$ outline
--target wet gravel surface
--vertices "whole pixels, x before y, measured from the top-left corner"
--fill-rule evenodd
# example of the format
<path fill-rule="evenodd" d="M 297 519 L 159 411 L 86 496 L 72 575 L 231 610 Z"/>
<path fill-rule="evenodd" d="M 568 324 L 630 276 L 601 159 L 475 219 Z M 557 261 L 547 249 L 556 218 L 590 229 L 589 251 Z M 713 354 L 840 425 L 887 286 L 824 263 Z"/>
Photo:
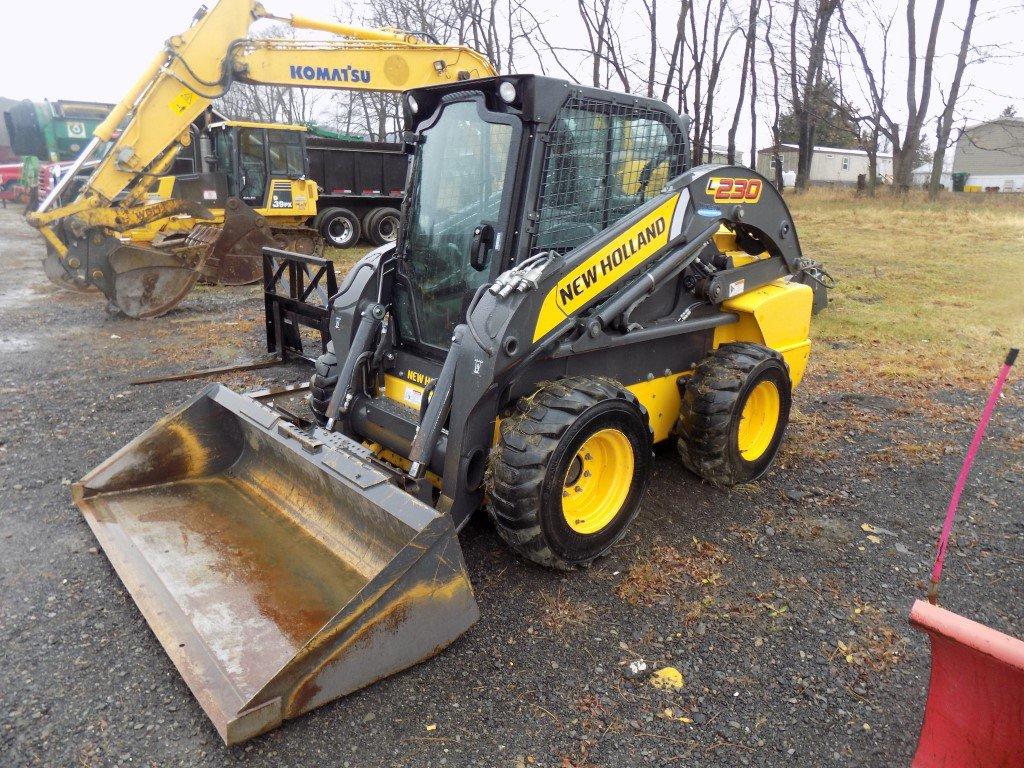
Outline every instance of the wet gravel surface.
<path fill-rule="evenodd" d="M 132 388 L 136 376 L 232 362 L 261 352 L 262 304 L 254 288 L 197 290 L 170 317 L 146 323 L 110 318 L 98 297 L 62 292 L 48 284 L 37 266 L 42 246 L 12 210 L 0 211 L 0 577 L 0 764 L 59 766 L 468 766 L 873 766 L 909 764 L 920 724 L 928 675 L 928 642 L 905 622 L 912 601 L 923 593 L 938 523 L 986 392 L 842 381 L 814 368 L 797 396 L 793 425 L 775 469 L 756 485 L 725 492 L 701 484 L 685 472 L 669 450 L 661 451 L 639 520 L 612 554 L 587 571 L 565 575 L 547 572 L 510 556 L 482 515 L 460 537 L 482 614 L 479 624 L 438 657 L 240 746 L 226 750 L 147 626 L 70 500 L 69 484 L 203 386 L 196 381 Z M 1024 569 L 1024 384 L 1016 377 L 997 411 L 964 499 L 943 593 L 944 605 L 1011 634 L 1024 635 L 1019 605 Z M 295 366 L 224 377 L 236 389 L 303 378 L 306 371 Z M 685 681 L 679 690 L 661 690 L 649 683 L 652 671 L 676 667 Z"/>

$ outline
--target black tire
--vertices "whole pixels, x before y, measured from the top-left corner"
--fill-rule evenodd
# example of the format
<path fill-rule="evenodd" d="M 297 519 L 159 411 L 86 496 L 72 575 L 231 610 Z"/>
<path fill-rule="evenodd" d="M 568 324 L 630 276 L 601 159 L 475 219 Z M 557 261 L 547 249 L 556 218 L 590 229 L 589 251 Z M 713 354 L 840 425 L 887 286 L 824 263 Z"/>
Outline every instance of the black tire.
<path fill-rule="evenodd" d="M 319 230 L 329 246 L 340 248 L 350 248 L 357 244 L 361 235 L 361 226 L 358 218 L 351 210 L 344 208 L 331 208 L 320 214 Z"/>
<path fill-rule="evenodd" d="M 587 565 L 606 552 L 622 537 L 639 508 L 653 465 L 652 435 L 646 410 L 629 391 L 608 379 L 574 377 L 547 384 L 530 397 L 520 400 L 513 415 L 501 421 L 500 435 L 490 457 L 486 481 L 489 514 L 501 538 L 519 555 L 540 564 L 563 571 Z M 581 448 L 598 434 L 611 435 L 616 444 L 632 453 L 633 471 L 615 478 L 616 492 L 591 498 L 615 498 L 612 516 L 593 531 L 582 532 L 572 525 L 563 509 L 563 494 L 581 491 L 570 475 L 592 477 L 584 469 L 592 456 L 581 456 Z M 621 473 L 627 465 L 610 463 L 605 455 L 605 465 L 618 466 Z M 601 475 L 597 469 L 597 488 L 601 488 Z"/>
<path fill-rule="evenodd" d="M 692 377 L 684 385 L 679 419 L 677 425 L 678 449 L 684 465 L 691 471 L 715 485 L 728 487 L 757 479 L 769 469 L 783 439 L 790 412 L 792 387 L 787 364 L 778 352 L 753 343 L 724 344 L 699 362 Z M 741 437 L 741 425 L 748 402 L 754 411 L 746 414 L 749 421 Z"/>
<path fill-rule="evenodd" d="M 361 218 L 361 224 L 363 236 L 372 241 L 373 240 L 369 236 L 371 229 L 372 218 L 381 210 L 381 207 L 374 207 L 365 211 Z"/>
<path fill-rule="evenodd" d="M 337 358 L 335 354 L 333 342 L 328 342 L 325 353 L 319 356 L 315 364 L 315 369 L 310 381 L 309 406 L 317 423 L 322 427 L 326 424 L 326 412 L 329 401 L 337 383 L 339 372 Z"/>
<path fill-rule="evenodd" d="M 380 246 L 396 241 L 400 223 L 400 211 L 393 208 L 383 207 L 374 210 L 367 219 L 368 224 L 364 231 L 367 238 L 374 246 Z"/>

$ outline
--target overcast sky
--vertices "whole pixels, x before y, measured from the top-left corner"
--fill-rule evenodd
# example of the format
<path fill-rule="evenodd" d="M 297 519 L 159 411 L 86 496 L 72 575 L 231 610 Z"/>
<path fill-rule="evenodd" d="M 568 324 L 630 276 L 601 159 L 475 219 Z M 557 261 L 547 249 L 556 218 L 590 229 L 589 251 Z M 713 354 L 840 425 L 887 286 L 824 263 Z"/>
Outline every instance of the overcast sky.
<path fill-rule="evenodd" d="M 162 0 L 158 2 L 138 0 L 4 0 L 4 43 L 0 47 L 0 96 L 15 98 L 62 98 L 116 102 L 167 37 L 187 27 L 199 0 Z M 994 117 L 1008 104 L 1016 101 L 1018 114 L 1024 114 L 1024 10 L 1021 0 L 981 0 L 979 20 L 974 37 L 976 44 L 989 47 L 992 58 L 968 69 L 969 88 L 963 99 L 963 114 L 974 122 Z M 937 65 L 940 88 L 948 85 L 968 0 L 947 0 Z M 583 32 L 576 18 L 574 5 L 556 0 L 536 0 L 541 16 L 549 21 L 548 31 L 557 43 L 568 46 L 582 45 Z M 906 45 L 903 12 L 897 13 L 893 31 L 892 82 L 894 112 L 905 99 Z M 295 14 L 332 19 L 340 6 L 333 0 L 263 0 L 268 11 L 281 15 Z M 628 0 L 620 31 L 624 40 L 636 39 L 638 46 L 645 31 L 640 22 L 641 0 Z M 718 123 L 728 123 L 735 100 L 736 79 L 725 81 L 719 102 Z M 933 0 L 918 0 L 919 49 L 924 48 Z M 669 30 L 674 23 L 677 3 L 662 1 L 659 6 L 660 25 Z M 852 20 L 857 16 L 857 7 L 868 0 L 845 0 Z M 739 146 L 749 145 L 749 129 L 743 121 Z M 884 7 L 904 7 L 902 0 L 875 0 Z M 767 127 L 759 129 L 760 145 L 767 142 Z M 767 76 L 762 74 L 762 97 L 767 98 Z M 869 47 L 877 44 L 871 35 L 865 41 Z M 741 43 L 734 43 L 737 55 L 741 55 Z M 724 142 L 724 128 L 715 138 Z"/>

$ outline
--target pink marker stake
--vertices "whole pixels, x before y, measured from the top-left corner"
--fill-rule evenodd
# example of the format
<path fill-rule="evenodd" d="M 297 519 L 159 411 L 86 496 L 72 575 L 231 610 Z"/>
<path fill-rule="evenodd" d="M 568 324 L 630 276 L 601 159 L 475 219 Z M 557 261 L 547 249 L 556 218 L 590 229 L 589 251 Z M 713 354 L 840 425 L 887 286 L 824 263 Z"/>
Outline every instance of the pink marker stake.
<path fill-rule="evenodd" d="M 986 404 L 980 421 L 968 450 L 947 509 L 946 516 L 938 542 L 936 557 L 930 579 L 930 585 L 927 597 L 930 604 L 937 604 L 938 588 L 949 539 L 961 495 L 966 483 L 973 461 L 980 446 L 991 415 L 998 400 L 1002 388 L 1017 357 L 1019 350 L 1013 347 L 1009 352 Z"/>

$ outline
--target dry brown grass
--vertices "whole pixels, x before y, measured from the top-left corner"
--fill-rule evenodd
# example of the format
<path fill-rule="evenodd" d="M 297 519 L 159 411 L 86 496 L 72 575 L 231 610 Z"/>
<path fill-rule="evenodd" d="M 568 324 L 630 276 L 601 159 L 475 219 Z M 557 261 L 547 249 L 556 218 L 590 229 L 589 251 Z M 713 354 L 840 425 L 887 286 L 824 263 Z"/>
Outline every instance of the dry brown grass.
<path fill-rule="evenodd" d="M 849 190 L 817 189 L 787 196 L 806 255 L 821 260 L 838 281 L 830 308 L 816 317 L 813 334 L 817 343 L 810 370 L 848 372 L 878 382 L 938 379 L 950 383 L 990 380 L 1008 346 L 1019 345 L 1024 338 L 1024 200 L 1021 196 L 951 195 L 930 204 L 921 192 L 898 198 L 886 192 L 875 198 L 857 197 Z"/>
<path fill-rule="evenodd" d="M 593 624 L 595 609 L 590 605 L 573 598 L 567 598 L 560 589 L 557 594 L 540 593 L 541 622 L 547 629 L 559 635 L 568 629 L 575 629 Z"/>
<path fill-rule="evenodd" d="M 682 553 L 673 546 L 656 543 L 645 556 L 639 557 L 629 568 L 626 576 L 617 588 L 617 593 L 621 599 L 636 605 L 650 605 L 666 602 L 688 584 L 706 589 L 718 586 L 722 581 L 722 566 L 730 560 L 728 556 L 719 546 L 693 537 L 689 551 Z"/>

